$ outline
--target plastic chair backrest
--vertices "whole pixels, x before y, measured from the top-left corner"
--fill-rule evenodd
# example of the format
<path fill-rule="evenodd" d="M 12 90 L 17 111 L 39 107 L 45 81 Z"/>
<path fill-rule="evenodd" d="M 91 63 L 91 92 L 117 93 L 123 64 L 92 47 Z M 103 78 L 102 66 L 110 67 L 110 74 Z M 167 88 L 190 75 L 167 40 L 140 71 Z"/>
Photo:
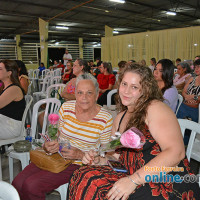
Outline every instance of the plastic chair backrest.
<path fill-rule="evenodd" d="M 30 95 L 32 91 L 32 81 L 30 81 L 28 88 L 27 94 L 29 94 Z"/>
<path fill-rule="evenodd" d="M 19 194 L 18 193 L 16 189 L 10 184 L 6 182 L 2 181 L 0 181 L 0 199 L 7 200 L 20 200 Z"/>
<path fill-rule="evenodd" d="M 58 90 L 59 92 L 59 94 L 61 94 L 63 90 L 66 86 L 66 84 L 59 83 L 61 84 L 56 84 L 50 85 L 47 89 L 47 93 L 46 91 L 47 97 L 48 98 L 52 98 L 51 93 L 53 90 Z M 56 92 L 54 98 L 57 98 L 57 94 Z"/>
<path fill-rule="evenodd" d="M 39 69 L 35 69 L 33 72 L 33 77 L 34 79 L 38 79 L 39 77 Z"/>
<path fill-rule="evenodd" d="M 46 104 L 44 116 L 44 118 L 42 130 L 42 134 L 45 134 L 47 125 L 47 119 L 49 114 L 54 113 L 58 114 L 61 104 L 61 103 L 58 99 L 54 98 L 50 98 L 46 99 L 43 99 L 38 101 L 33 107 L 32 119 L 31 126 L 32 132 L 32 136 L 34 139 L 36 135 L 36 131 L 38 122 L 38 117 L 39 109 L 41 105 Z"/>
<path fill-rule="evenodd" d="M 61 76 L 54 76 L 52 77 L 51 78 L 51 86 L 53 84 L 57 84 L 61 83 Z"/>
<path fill-rule="evenodd" d="M 33 69 L 29 69 L 28 72 L 28 76 L 29 78 L 33 78 L 33 72 L 34 70 Z"/>
<path fill-rule="evenodd" d="M 42 71 L 41 78 L 42 79 L 44 79 L 46 75 L 50 70 L 49 69 L 45 69 Z"/>
<path fill-rule="evenodd" d="M 61 76 L 62 68 L 57 68 L 59 69 L 55 69 L 53 72 L 53 76 Z"/>
<path fill-rule="evenodd" d="M 22 119 L 22 123 L 21 128 L 20 135 L 17 137 L 6 140 L 0 140 L 0 146 L 8 144 L 11 144 L 17 141 L 22 140 L 25 138 L 25 122 L 27 115 L 27 113 L 30 107 L 33 100 L 32 96 L 30 95 L 25 95 L 26 105 L 23 115 Z"/>
<path fill-rule="evenodd" d="M 178 94 L 178 105 L 176 111 L 175 115 L 176 114 L 177 114 L 180 106 L 183 101 L 183 99 L 182 95 Z"/>
<path fill-rule="evenodd" d="M 51 85 L 51 76 L 46 76 L 43 81 L 42 88 L 41 92 L 46 93 L 47 88 Z"/>
<path fill-rule="evenodd" d="M 192 121 L 185 119 L 178 119 L 178 120 L 181 130 L 183 136 L 184 138 L 185 130 L 187 129 L 191 130 L 191 133 L 189 141 L 186 152 L 187 157 L 189 161 L 190 161 L 190 160 L 192 149 L 196 135 L 200 130 L 200 124 L 193 121 Z"/>
<path fill-rule="evenodd" d="M 108 91 L 107 98 L 107 107 L 110 107 L 111 105 L 111 98 L 113 94 L 117 93 L 117 89 L 115 89 L 111 90 L 109 93 Z"/>

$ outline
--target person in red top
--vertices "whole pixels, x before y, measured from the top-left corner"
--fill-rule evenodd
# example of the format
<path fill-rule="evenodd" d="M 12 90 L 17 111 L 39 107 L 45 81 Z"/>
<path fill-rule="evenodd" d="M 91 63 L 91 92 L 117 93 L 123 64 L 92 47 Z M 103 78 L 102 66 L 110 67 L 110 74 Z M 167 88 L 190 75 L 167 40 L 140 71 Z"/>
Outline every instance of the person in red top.
<path fill-rule="evenodd" d="M 107 93 L 111 90 L 112 90 L 115 83 L 115 76 L 116 75 L 112 74 L 112 67 L 111 63 L 103 62 L 99 68 L 101 73 L 97 76 L 97 80 L 99 84 L 99 97 L 97 103 L 101 105 L 103 105 L 107 104 Z"/>
<path fill-rule="evenodd" d="M 61 71 L 62 75 L 64 72 L 65 66 L 63 65 L 61 60 L 59 60 L 59 65 L 58 63 L 57 68 L 62 68 L 62 73 Z"/>

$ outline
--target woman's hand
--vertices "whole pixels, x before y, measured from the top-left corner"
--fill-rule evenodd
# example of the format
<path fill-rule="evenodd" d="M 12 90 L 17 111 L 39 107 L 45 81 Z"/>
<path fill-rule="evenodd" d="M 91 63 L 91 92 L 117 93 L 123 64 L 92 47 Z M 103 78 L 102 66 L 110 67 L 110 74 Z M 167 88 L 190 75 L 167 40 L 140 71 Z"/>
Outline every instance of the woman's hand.
<path fill-rule="evenodd" d="M 80 149 L 73 147 L 72 147 L 69 149 L 64 147 L 61 151 L 62 156 L 67 159 L 77 160 L 81 160 L 82 159 L 84 154 Z"/>
<path fill-rule="evenodd" d="M 130 194 L 134 192 L 136 188 L 136 185 L 132 182 L 126 177 L 119 179 L 113 186 L 109 191 L 107 195 L 108 199 L 111 200 L 127 200 Z"/>
<path fill-rule="evenodd" d="M 82 163 L 88 165 L 86 164 L 94 165 L 99 163 L 100 159 L 100 157 L 97 152 L 93 151 L 95 150 L 90 150 L 90 151 L 85 153 L 82 159 Z M 98 160 L 98 163 L 97 162 Z"/>
<path fill-rule="evenodd" d="M 186 93 L 185 98 L 185 100 L 188 101 L 194 100 L 194 95 L 187 95 Z"/>
<path fill-rule="evenodd" d="M 46 152 L 49 153 L 55 153 L 59 151 L 59 143 L 58 142 L 54 140 L 55 141 L 49 141 L 44 143 L 44 147 L 43 147 Z"/>

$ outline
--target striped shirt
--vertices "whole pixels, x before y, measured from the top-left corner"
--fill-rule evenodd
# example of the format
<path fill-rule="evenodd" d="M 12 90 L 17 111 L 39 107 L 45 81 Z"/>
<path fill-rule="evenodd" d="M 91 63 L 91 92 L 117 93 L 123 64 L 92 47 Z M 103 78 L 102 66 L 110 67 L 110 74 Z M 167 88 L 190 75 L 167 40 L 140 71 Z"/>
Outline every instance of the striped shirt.
<path fill-rule="evenodd" d="M 108 111 L 101 107 L 101 108 L 98 114 L 92 119 L 86 122 L 82 122 L 77 119 L 75 113 L 75 107 L 76 101 L 74 100 L 72 101 L 68 101 L 64 103 L 60 109 L 59 113 L 60 117 L 59 122 L 59 127 L 60 135 L 61 139 L 65 139 L 69 140 L 71 145 L 83 151 L 88 151 L 91 149 L 98 149 L 99 145 L 102 144 L 109 142 L 110 136 L 111 135 L 112 123 L 113 123 L 112 116 Z"/>

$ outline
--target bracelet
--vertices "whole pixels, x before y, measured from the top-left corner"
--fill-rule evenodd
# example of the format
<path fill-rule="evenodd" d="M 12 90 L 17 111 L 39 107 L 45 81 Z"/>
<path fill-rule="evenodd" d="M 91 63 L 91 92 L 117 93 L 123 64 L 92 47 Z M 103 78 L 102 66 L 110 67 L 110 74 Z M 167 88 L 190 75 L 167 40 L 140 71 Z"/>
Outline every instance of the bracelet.
<path fill-rule="evenodd" d="M 138 184 L 132 179 L 128 176 L 126 177 L 131 181 L 137 186 L 139 186 L 139 184 Z"/>

